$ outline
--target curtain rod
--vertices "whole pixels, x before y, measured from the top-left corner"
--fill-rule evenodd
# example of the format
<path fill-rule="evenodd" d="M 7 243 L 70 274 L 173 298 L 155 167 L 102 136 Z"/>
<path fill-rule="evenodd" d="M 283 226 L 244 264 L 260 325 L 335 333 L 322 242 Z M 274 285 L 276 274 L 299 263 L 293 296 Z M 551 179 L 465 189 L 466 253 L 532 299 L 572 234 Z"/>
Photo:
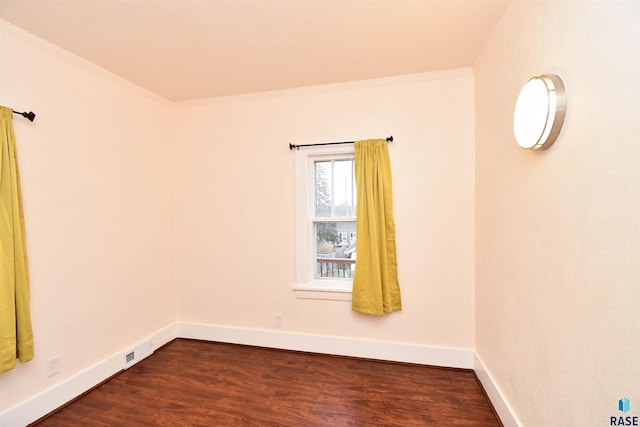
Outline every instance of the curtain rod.
<path fill-rule="evenodd" d="M 330 145 L 348 144 L 352 144 L 356 141 L 345 141 L 343 142 L 335 142 L 321 143 L 309 144 L 297 145 L 290 143 L 289 146 L 290 150 L 302 148 L 301 147 L 319 146 Z M 393 136 L 391 136 L 386 138 L 387 143 L 388 142 L 393 142 Z"/>
<path fill-rule="evenodd" d="M 33 122 L 35 118 L 36 114 L 31 111 L 27 113 L 28 112 L 20 112 L 13 110 L 11 111 L 14 112 L 12 113 L 21 115 L 26 118 L 30 121 Z"/>

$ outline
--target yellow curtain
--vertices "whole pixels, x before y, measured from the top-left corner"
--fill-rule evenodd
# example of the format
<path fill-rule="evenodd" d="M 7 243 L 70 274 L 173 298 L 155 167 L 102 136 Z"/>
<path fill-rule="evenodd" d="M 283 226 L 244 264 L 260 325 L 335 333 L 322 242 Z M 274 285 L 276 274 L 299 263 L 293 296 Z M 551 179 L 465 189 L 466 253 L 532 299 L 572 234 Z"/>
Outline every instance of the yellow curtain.
<path fill-rule="evenodd" d="M 380 315 L 401 309 L 401 301 L 399 285 L 397 277 L 397 265 L 395 235 L 395 225 L 393 216 L 391 171 L 387 143 L 384 139 L 355 141 L 355 165 L 357 196 L 356 227 L 356 267 L 353 281 L 352 302 L 352 310 L 362 313 Z"/>
<path fill-rule="evenodd" d="M 0 277 L 0 373 L 14 368 L 16 359 L 23 363 L 32 359 L 34 355 L 33 339 L 30 316 L 30 307 L 29 282 L 25 232 L 21 195 L 20 181 L 17 165 L 15 140 L 12 121 L 12 109 L 0 106 Z"/>

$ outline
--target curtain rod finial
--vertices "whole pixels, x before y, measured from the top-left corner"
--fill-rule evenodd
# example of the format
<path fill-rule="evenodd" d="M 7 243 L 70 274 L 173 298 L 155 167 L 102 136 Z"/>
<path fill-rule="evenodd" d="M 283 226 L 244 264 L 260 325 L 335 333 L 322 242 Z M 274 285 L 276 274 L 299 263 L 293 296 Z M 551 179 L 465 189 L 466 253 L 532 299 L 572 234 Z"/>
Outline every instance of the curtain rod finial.
<path fill-rule="evenodd" d="M 26 118 L 30 121 L 33 122 L 36 116 L 32 111 L 28 112 L 20 112 L 13 110 L 12 111 L 13 113 L 21 115 Z"/>

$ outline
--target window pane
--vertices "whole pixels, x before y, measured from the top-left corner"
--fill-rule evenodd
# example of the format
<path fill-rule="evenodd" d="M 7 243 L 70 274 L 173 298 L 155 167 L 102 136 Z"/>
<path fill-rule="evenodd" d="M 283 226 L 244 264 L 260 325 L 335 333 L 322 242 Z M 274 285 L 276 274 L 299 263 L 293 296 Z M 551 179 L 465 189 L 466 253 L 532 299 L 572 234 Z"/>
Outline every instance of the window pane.
<path fill-rule="evenodd" d="M 353 159 L 334 161 L 334 213 L 333 217 L 351 217 L 355 216 L 355 193 Z"/>
<path fill-rule="evenodd" d="M 355 268 L 355 248 L 356 234 L 355 221 L 346 221 L 344 222 L 318 222 L 314 223 L 315 246 L 314 250 L 315 262 L 315 279 L 352 279 Z"/>
<path fill-rule="evenodd" d="M 332 195 L 331 190 L 332 186 L 331 179 L 331 169 L 332 161 L 315 161 L 315 217 L 332 217 Z"/>
<path fill-rule="evenodd" d="M 356 192 L 354 174 L 354 163 L 353 159 L 317 161 L 315 161 L 315 216 L 324 218 L 335 217 L 351 217 L 355 216 L 355 210 Z"/>

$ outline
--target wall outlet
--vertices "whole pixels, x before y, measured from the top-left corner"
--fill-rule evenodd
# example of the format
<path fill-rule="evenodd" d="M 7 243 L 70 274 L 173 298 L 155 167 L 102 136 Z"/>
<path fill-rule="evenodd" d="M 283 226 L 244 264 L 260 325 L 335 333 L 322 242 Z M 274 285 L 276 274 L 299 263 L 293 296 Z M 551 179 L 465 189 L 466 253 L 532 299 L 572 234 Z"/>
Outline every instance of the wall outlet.
<path fill-rule="evenodd" d="M 277 328 L 281 328 L 282 326 L 283 316 L 280 314 L 274 314 L 273 319 L 273 326 Z"/>
<path fill-rule="evenodd" d="M 47 377 L 50 377 L 58 374 L 59 373 L 60 365 L 60 360 L 59 356 L 55 356 L 47 360 Z"/>

